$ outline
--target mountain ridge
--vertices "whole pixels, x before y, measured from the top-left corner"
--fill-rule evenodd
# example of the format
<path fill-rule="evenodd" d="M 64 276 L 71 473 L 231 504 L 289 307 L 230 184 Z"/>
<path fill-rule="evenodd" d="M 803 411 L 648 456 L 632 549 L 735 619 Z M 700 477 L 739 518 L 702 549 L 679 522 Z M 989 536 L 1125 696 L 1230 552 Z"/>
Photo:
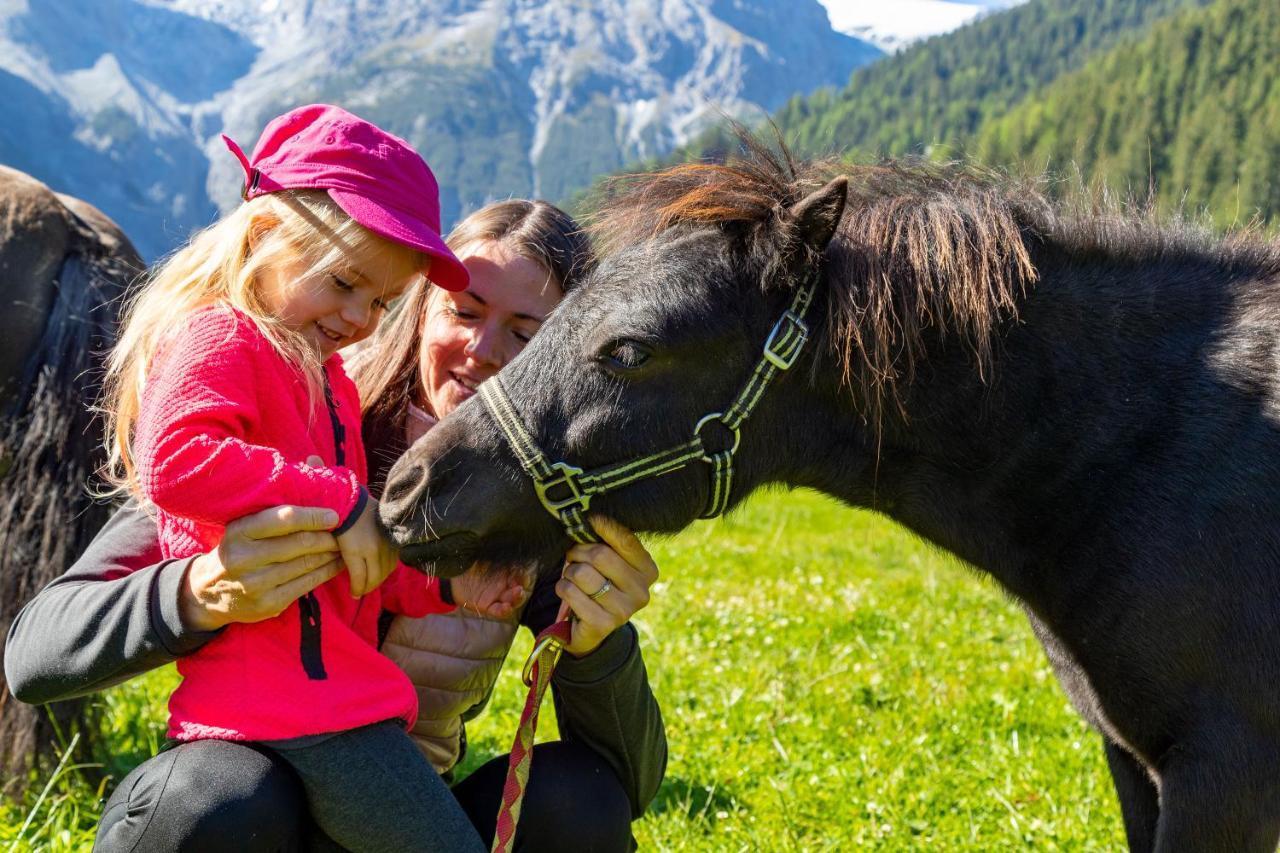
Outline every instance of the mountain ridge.
<path fill-rule="evenodd" d="M 337 102 L 397 133 L 422 150 L 440 178 L 446 223 L 492 198 L 516 195 L 565 196 L 598 173 L 615 170 L 630 159 L 664 153 L 711 122 L 715 106 L 737 116 L 771 110 L 794 93 L 844 81 L 852 69 L 881 55 L 876 48 L 832 30 L 818 0 L 800 0 L 783 8 L 760 0 L 603 0 L 589 4 L 564 0 L 152 0 L 0 0 L 0 97 L 25 107 L 36 120 L 0 128 L 0 159 L 63 190 L 88 198 L 119 221 L 151 259 L 237 202 L 240 175 L 217 135 L 225 130 L 248 149 L 269 117 L 309 100 Z"/>

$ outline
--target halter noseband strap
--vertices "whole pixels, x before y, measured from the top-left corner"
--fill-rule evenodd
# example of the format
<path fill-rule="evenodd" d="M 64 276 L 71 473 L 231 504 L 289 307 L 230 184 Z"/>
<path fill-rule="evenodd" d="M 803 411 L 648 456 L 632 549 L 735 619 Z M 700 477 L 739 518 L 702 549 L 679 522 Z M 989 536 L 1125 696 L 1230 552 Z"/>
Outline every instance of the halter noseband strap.
<path fill-rule="evenodd" d="M 562 461 L 551 463 L 530 435 L 497 376 L 481 384 L 479 394 L 531 480 L 542 506 L 561 523 L 571 538 L 582 545 L 601 541 L 586 521 L 586 512 L 593 497 L 641 480 L 675 471 L 697 460 L 711 465 L 711 492 L 702 519 L 720 516 L 728 507 L 733 475 L 733 459 L 740 442 L 740 431 L 774 378 L 794 364 L 810 334 L 804 319 L 816 288 L 816 275 L 798 288 L 789 306 L 772 328 L 755 369 L 727 410 L 704 415 L 693 428 L 693 437 L 687 442 L 635 460 L 587 471 Z M 730 440 L 715 444 L 704 431 L 715 423 Z"/>

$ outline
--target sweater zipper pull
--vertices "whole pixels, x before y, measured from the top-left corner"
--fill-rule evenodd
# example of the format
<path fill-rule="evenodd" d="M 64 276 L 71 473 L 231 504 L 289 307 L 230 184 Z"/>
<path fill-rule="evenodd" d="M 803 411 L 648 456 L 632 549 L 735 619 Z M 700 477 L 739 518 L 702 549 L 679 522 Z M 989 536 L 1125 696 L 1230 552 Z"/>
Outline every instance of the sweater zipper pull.
<path fill-rule="evenodd" d="M 300 621 L 300 657 L 303 668 L 311 680 L 327 680 L 327 675 L 322 658 L 321 635 L 321 621 L 320 606 L 313 592 L 309 592 L 298 600 Z"/>

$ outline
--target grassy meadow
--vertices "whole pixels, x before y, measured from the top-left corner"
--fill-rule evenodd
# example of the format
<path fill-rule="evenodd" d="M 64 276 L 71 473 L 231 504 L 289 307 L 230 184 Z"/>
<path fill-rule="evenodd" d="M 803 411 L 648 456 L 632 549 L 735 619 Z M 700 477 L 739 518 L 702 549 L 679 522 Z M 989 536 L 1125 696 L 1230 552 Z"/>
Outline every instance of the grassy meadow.
<path fill-rule="evenodd" d="M 845 509 L 809 492 L 764 494 L 729 519 L 700 523 L 680 537 L 651 544 L 663 572 L 651 605 L 637 618 L 649 672 L 666 718 L 671 750 L 667 778 L 657 800 L 635 829 L 642 850 L 1010 850 L 1014 849 L 1111 850 L 1123 847 L 1123 830 L 1098 739 L 1072 712 L 1019 610 L 989 582 L 882 518 Z M 58 777 L 38 780 L 24 803 L 0 802 L 0 849 L 79 850 L 90 846 L 101 795 L 74 766 L 93 759 L 77 748 Z M 103 694 L 106 727 L 100 751 L 117 777 L 154 750 L 162 736 L 163 707 L 175 675 L 171 667 Z M 522 634 L 488 712 L 470 726 L 469 768 L 508 748 L 524 695 L 517 671 L 529 640 Z M 542 733 L 555 732 L 549 702 Z"/>

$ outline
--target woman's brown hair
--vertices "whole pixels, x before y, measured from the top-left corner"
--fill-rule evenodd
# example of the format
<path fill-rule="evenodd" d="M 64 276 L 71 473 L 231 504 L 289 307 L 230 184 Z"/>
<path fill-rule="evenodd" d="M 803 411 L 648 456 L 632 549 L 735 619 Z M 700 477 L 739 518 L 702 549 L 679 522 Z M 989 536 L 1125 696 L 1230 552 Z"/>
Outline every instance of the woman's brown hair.
<path fill-rule="evenodd" d="M 379 493 L 387 471 L 402 451 L 409 403 L 419 403 L 419 362 L 425 316 L 435 293 L 435 287 L 423 281 L 403 297 L 393 313 L 353 359 L 349 369 L 360 393 L 371 488 Z M 472 213 L 456 226 L 445 242 L 459 255 L 480 242 L 495 241 L 543 267 L 566 294 L 578 285 L 594 261 L 589 243 L 579 226 L 567 213 L 544 201 L 510 200 L 490 204 Z"/>

